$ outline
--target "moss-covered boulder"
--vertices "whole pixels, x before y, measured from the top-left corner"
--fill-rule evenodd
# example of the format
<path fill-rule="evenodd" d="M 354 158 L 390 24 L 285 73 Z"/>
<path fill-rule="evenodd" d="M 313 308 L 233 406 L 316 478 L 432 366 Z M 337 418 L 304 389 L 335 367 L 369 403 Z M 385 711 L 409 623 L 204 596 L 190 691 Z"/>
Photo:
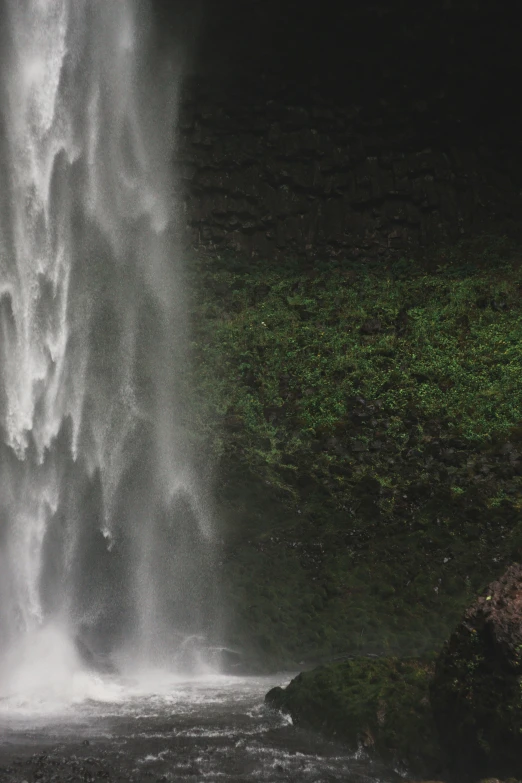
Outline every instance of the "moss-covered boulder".
<path fill-rule="evenodd" d="M 452 768 L 463 776 L 492 775 L 522 777 L 522 565 L 512 565 L 500 579 L 491 584 L 468 611 L 445 645 L 437 661 L 434 679 L 431 686 L 431 702 L 442 745 Z"/>
<path fill-rule="evenodd" d="M 371 754 L 390 764 L 405 764 L 415 773 L 431 775 L 440 772 L 440 754 L 432 721 L 429 700 L 429 681 L 432 674 L 432 664 L 427 661 L 391 658 L 376 659 L 361 657 L 321 667 L 299 674 L 285 689 L 275 688 L 266 695 L 266 703 L 273 708 L 290 714 L 295 724 L 320 731 L 345 743 L 355 751 L 362 746 Z"/>

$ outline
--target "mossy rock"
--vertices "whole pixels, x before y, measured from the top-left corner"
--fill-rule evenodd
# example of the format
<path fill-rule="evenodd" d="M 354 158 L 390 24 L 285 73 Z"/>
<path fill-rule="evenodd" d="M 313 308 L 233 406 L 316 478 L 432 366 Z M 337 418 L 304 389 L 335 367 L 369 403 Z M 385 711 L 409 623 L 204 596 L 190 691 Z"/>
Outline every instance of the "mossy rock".
<path fill-rule="evenodd" d="M 290 715 L 296 725 L 319 731 L 346 744 L 354 751 L 362 746 L 370 754 L 391 765 L 404 764 L 415 774 L 436 775 L 441 772 L 441 756 L 431 715 L 429 700 L 429 683 L 433 670 L 432 662 L 413 659 L 383 658 L 376 659 L 361 657 L 321 667 L 299 674 L 285 689 L 275 688 L 266 695 L 266 704 Z"/>

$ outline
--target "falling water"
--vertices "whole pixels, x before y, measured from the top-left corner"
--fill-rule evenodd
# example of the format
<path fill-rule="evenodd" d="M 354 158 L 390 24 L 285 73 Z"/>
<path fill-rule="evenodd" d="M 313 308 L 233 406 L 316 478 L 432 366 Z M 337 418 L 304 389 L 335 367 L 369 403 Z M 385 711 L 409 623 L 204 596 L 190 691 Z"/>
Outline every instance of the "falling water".
<path fill-rule="evenodd" d="M 152 32 L 146 3 L 135 0 L 4 0 L 0 149 L 0 651 L 0 693 L 20 687 L 36 688 L 80 667 L 122 665 L 129 662 L 178 668 L 193 666 L 207 628 L 211 530 L 184 428 L 190 414 L 183 391 L 187 368 L 186 331 L 175 226 L 175 191 L 170 173 L 180 68 L 171 62 L 169 71 L 152 56 Z"/>

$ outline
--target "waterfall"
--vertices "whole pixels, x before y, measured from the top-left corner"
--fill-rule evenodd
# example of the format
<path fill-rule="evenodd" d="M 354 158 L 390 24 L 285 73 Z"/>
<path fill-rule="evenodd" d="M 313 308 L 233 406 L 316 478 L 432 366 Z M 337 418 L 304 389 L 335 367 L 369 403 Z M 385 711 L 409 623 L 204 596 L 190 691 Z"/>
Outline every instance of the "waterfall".
<path fill-rule="evenodd" d="M 26 661 L 30 677 L 49 679 L 51 669 L 128 660 L 178 667 L 190 665 L 206 632 L 213 535 L 185 428 L 191 417 L 185 387 L 187 375 L 187 329 L 175 216 L 176 192 L 171 163 L 180 75 L 177 63 L 163 64 L 154 54 L 150 9 L 140 0 L 3 0 L 0 123 L 0 652 L 0 684 L 17 681 L 12 669 Z"/>

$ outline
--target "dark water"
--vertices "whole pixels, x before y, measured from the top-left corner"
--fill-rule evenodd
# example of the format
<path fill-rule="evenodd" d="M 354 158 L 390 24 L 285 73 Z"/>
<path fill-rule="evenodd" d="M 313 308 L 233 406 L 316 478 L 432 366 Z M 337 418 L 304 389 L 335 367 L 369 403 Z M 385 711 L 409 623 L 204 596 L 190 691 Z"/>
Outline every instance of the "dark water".
<path fill-rule="evenodd" d="M 391 783 L 400 779 L 397 774 L 378 767 L 361 754 L 350 754 L 341 746 L 294 727 L 290 720 L 264 707 L 263 696 L 273 685 L 286 683 L 289 677 L 241 678 L 212 676 L 189 681 L 159 681 L 154 677 L 135 683 L 98 680 L 88 699 L 82 692 L 73 703 L 3 704 L 0 711 L 0 781 L 54 783 L 69 781 L 246 781 L 300 781 L 312 783 L 342 781 L 346 783 Z"/>

